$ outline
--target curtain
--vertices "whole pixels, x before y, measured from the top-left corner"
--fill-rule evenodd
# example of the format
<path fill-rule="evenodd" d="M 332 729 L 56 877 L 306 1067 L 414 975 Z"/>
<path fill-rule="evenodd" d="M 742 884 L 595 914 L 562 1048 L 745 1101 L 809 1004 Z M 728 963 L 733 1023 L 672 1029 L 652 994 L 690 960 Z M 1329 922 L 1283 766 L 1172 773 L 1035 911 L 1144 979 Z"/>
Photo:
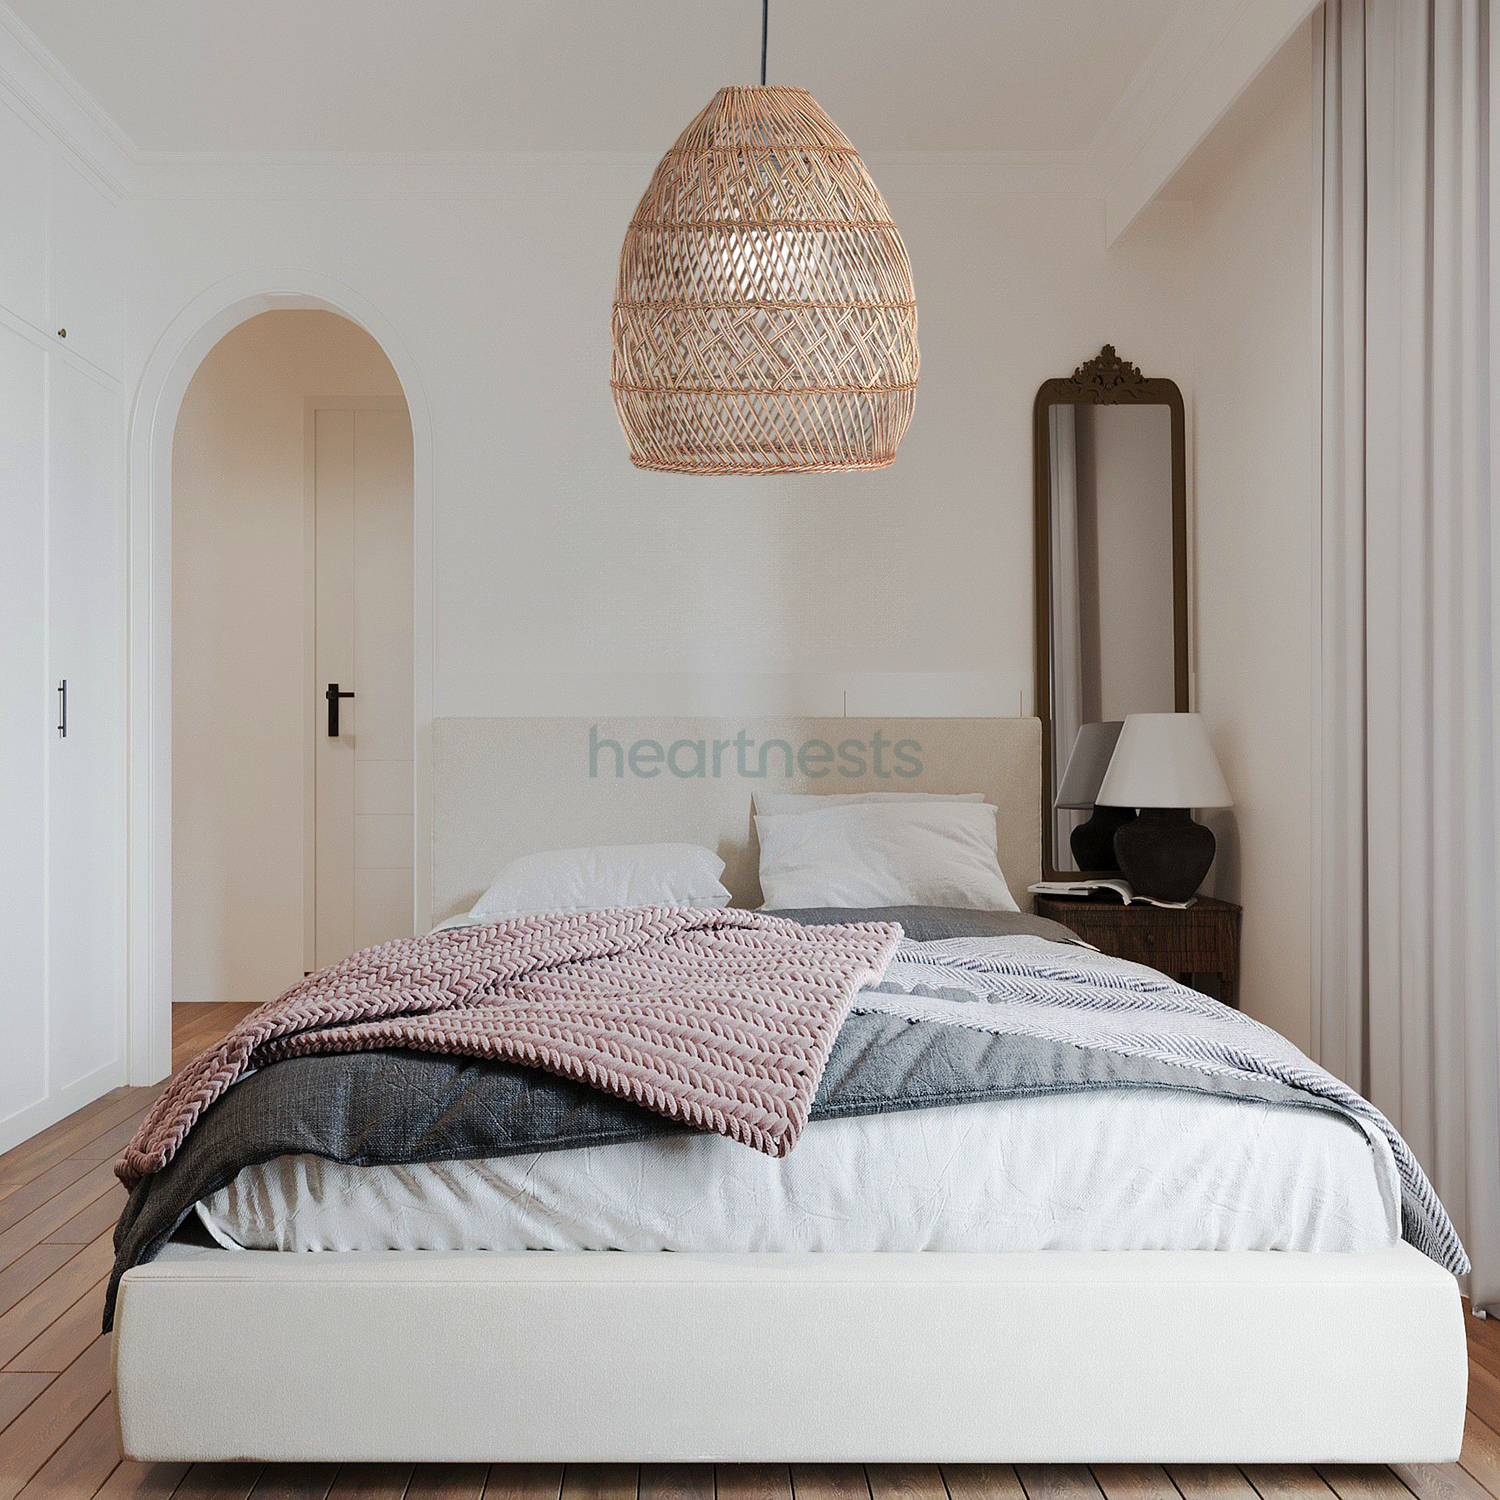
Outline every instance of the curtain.
<path fill-rule="evenodd" d="M 1057 793 L 1083 717 L 1083 660 L 1079 541 L 1078 459 L 1075 405 L 1058 403 L 1049 407 L 1049 445 L 1052 584 L 1051 603 L 1053 636 L 1051 666 L 1052 790 Z M 1054 812 L 1054 859 L 1059 871 L 1074 868 L 1070 842 L 1071 830 L 1087 818 L 1090 813 L 1058 808 Z"/>
<path fill-rule="evenodd" d="M 1315 23 L 1315 162 L 1320 222 L 1319 600 L 1315 676 L 1314 1048 L 1323 1064 L 1366 1094 L 1406 1136 L 1454 1216 L 1474 1263 L 1470 1289 L 1476 1305 L 1500 1309 L 1500 1035 L 1497 1031 L 1497 931 L 1500 927 L 1500 739 L 1497 735 L 1500 554 L 1491 492 L 1496 456 L 1495 308 L 1500 110 L 1490 109 L 1494 59 L 1488 0 L 1328 0 Z"/>

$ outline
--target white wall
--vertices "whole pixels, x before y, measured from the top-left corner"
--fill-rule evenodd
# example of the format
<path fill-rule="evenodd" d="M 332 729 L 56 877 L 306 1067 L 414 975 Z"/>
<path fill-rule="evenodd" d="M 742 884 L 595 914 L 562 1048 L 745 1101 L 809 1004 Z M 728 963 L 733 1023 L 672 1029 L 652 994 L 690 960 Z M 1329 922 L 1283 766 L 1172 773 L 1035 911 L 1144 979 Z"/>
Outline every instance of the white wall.
<path fill-rule="evenodd" d="M 1066 192 L 1012 191 L 1006 169 L 877 168 L 912 255 L 920 301 L 924 370 L 915 419 L 894 467 L 872 474 L 743 480 L 651 475 L 630 468 L 607 388 L 610 309 L 619 243 L 650 166 L 580 166 L 438 169 L 148 168 L 148 193 L 134 206 L 143 279 L 128 320 L 132 378 L 184 303 L 226 277 L 260 267 L 297 267 L 338 279 L 381 310 L 409 349 L 433 424 L 436 714 L 814 710 L 856 712 L 1016 712 L 1031 705 L 1031 400 L 1040 379 L 1068 372 L 1110 339 L 1147 369 L 1184 376 L 1191 350 L 1178 299 L 1189 269 L 1184 208 L 1156 208 L 1124 246 L 1104 251 L 1101 202 Z"/>
<path fill-rule="evenodd" d="M 1239 797 L 1215 879 L 1247 902 L 1245 996 L 1249 1008 L 1306 1037 L 1306 540 L 1297 511 L 1307 400 L 1306 310 L 1306 102 L 1280 110 L 1191 203 L 1158 201 L 1114 248 L 1104 248 L 1103 204 L 1090 180 L 1067 169 L 872 163 L 907 239 L 918 282 L 924 369 L 916 417 L 895 467 L 881 473 L 742 481 L 648 475 L 629 468 L 607 389 L 609 307 L 620 236 L 652 164 L 515 161 L 488 165 L 142 164 L 128 207 L 133 275 L 126 322 L 126 389 L 134 392 L 153 349 L 184 306 L 234 278 L 295 292 L 299 276 L 333 279 L 378 310 L 398 337 L 432 436 L 435 714 L 724 711 L 1023 712 L 1031 711 L 1031 402 L 1037 385 L 1113 342 L 1147 372 L 1175 377 L 1188 398 L 1195 471 L 1196 683 Z"/>
<path fill-rule="evenodd" d="M 176 428 L 172 464 L 172 800 L 173 999 L 262 1003 L 299 979 L 304 971 L 306 753 L 308 729 L 306 402 L 309 397 L 348 398 L 374 406 L 398 405 L 403 397 L 393 370 L 373 338 L 353 324 L 328 312 L 268 312 L 241 324 L 214 347 L 189 384 Z"/>
<path fill-rule="evenodd" d="M 1313 377 L 1311 74 L 1305 29 L 1290 45 L 1301 58 L 1292 88 L 1221 162 L 1212 184 L 1199 196 L 1192 299 L 1194 334 L 1194 551 L 1197 693 L 1237 805 L 1213 820 L 1221 847 L 1212 881 L 1217 894 L 1244 903 L 1242 995 L 1245 1008 L 1306 1048 L 1310 1037 L 1311 972 L 1310 837 L 1312 592 L 1315 534 L 1312 427 L 1317 397 Z"/>
<path fill-rule="evenodd" d="M 1027 712 L 1031 711 L 1031 402 L 1037 385 L 1113 342 L 1147 372 L 1173 376 L 1187 394 L 1195 453 L 1196 684 L 1241 802 L 1223 841 L 1218 888 L 1246 898 L 1245 1003 L 1306 1037 L 1306 535 L 1295 531 L 1302 455 L 1295 381 L 1306 372 L 1306 104 L 1280 110 L 1191 203 L 1158 201 L 1114 248 L 1104 248 L 1103 205 L 1089 179 L 1056 169 L 872 163 L 906 238 L 917 277 L 924 367 L 916 417 L 895 466 L 870 475 L 703 481 L 630 469 L 607 391 L 609 307 L 620 238 L 652 163 L 548 162 L 419 165 L 145 164 L 131 211 L 137 280 L 127 312 L 127 385 L 133 388 L 163 332 L 188 303 L 222 282 L 263 274 L 267 288 L 295 292 L 299 275 L 336 280 L 379 311 L 398 337 L 433 439 L 433 712 L 439 715 L 592 712 Z"/>
<path fill-rule="evenodd" d="M 1149 373 L 1174 376 L 1188 396 L 1196 493 L 1197 686 L 1240 803 L 1226 827 L 1219 888 L 1246 899 L 1246 1004 L 1301 1039 L 1307 1034 L 1307 688 L 1310 527 L 1303 440 L 1311 406 L 1308 276 L 1307 103 L 1305 88 L 1213 165 L 1196 205 L 1156 201 L 1113 249 L 1104 249 L 1104 198 L 1091 171 L 1064 164 L 1005 167 L 871 163 L 906 234 L 917 276 L 925 366 L 915 422 L 893 470 L 851 477 L 695 481 L 628 468 L 607 391 L 608 309 L 621 234 L 652 166 L 567 160 L 389 165 L 150 163 L 136 160 L 88 102 L 3 31 L 1 95 L 49 157 L 5 156 L 7 216 L 0 247 L 25 284 L 11 331 L 107 380 L 121 367 L 126 411 L 164 332 L 189 303 L 236 276 L 294 292 L 302 274 L 344 283 L 397 330 L 417 400 L 432 422 L 436 713 L 811 709 L 860 712 L 1007 712 L 1031 710 L 1030 406 L 1035 387 L 1112 341 Z M 86 343 L 51 351 L 58 289 L 83 310 Z M 131 805 L 148 813 L 162 781 L 140 752 L 131 764 Z M 160 992 L 151 943 L 136 943 L 130 965 L 134 992 Z M 155 852 L 142 839 L 131 850 L 132 891 L 154 889 Z M 131 532 L 137 604 L 155 539 L 141 524 Z M 122 281 L 126 290 L 124 360 L 109 329 Z M 109 252 L 125 185 L 126 255 Z M 129 647 L 142 669 L 152 644 L 138 631 Z M 135 481 L 153 460 L 138 444 Z M 159 1026 L 149 1055 L 165 1055 Z"/>

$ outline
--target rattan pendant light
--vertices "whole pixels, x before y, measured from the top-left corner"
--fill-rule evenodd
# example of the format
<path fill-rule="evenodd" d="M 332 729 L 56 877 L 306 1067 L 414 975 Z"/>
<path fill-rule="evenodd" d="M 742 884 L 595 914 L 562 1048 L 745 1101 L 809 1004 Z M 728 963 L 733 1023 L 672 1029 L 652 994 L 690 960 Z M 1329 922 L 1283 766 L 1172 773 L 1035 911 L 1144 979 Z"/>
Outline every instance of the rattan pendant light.
<path fill-rule="evenodd" d="M 633 464 L 645 469 L 706 474 L 820 472 L 877 468 L 891 463 L 912 414 L 918 372 L 917 311 L 909 262 L 898 229 L 854 147 L 805 89 L 764 85 L 764 28 L 761 86 L 722 88 L 661 160 L 624 237 L 613 316 L 612 389 Z"/>

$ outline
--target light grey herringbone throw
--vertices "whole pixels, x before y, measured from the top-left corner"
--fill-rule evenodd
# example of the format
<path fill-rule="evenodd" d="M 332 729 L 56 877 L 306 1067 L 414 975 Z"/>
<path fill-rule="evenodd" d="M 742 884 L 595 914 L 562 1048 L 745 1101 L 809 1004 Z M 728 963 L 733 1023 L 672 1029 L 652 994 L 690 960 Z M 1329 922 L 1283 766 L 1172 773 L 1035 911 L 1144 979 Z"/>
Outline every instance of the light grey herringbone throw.
<path fill-rule="evenodd" d="M 1209 1076 L 1271 1079 L 1316 1096 L 1374 1127 L 1390 1143 L 1402 1185 L 1403 1238 L 1456 1275 L 1470 1269 L 1463 1245 L 1433 1187 L 1400 1134 L 1374 1105 L 1317 1065 L 1282 1035 L 1246 1016 L 1155 971 L 1091 951 L 1025 937 L 961 938 L 922 943 L 903 942 L 883 981 L 858 997 L 854 1010 L 946 1024 L 999 1035 L 1022 1036 L 1175 1065 Z"/>

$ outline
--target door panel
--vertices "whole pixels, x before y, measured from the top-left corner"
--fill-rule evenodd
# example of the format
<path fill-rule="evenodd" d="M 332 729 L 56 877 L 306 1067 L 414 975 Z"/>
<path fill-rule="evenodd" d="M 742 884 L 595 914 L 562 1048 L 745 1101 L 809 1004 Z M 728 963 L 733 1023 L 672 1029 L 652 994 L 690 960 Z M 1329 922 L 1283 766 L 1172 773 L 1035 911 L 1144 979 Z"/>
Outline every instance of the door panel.
<path fill-rule="evenodd" d="M 47 790 L 50 1079 L 53 1090 L 64 1089 L 113 1062 L 122 1052 L 123 979 L 123 785 L 122 678 L 119 402 L 117 395 L 60 359 L 52 359 L 48 377 L 48 657 L 51 686 L 67 680 L 67 736 L 51 734 Z"/>
<path fill-rule="evenodd" d="M 327 704 L 319 697 L 315 741 L 315 964 L 320 967 L 365 946 L 412 933 L 412 487 L 410 426 L 405 411 L 319 409 L 314 420 L 315 590 L 315 687 L 320 696 L 331 682 L 357 696 L 340 701 L 339 737 L 327 736 Z"/>
<path fill-rule="evenodd" d="M 0 527 L 5 541 L 0 547 L 0 678 L 0 878 L 0 944 L 5 954 L 6 975 L 0 998 L 0 1121 L 42 1101 L 46 1093 L 46 1035 L 45 894 L 41 873 L 45 868 L 46 763 L 53 704 L 47 673 L 45 634 L 45 356 L 39 347 L 0 324 Z"/>

